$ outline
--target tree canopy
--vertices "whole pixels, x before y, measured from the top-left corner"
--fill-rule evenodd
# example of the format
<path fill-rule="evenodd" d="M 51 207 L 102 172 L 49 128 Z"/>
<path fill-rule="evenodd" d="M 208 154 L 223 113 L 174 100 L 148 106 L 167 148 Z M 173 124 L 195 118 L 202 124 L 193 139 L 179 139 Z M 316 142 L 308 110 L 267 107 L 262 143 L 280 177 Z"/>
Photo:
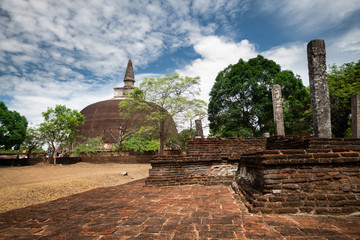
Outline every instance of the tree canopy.
<path fill-rule="evenodd" d="M 46 112 L 41 112 L 44 118 L 44 122 L 40 124 L 39 130 L 43 135 L 51 150 L 50 155 L 50 160 L 54 155 L 55 151 L 60 147 L 73 142 L 76 138 L 77 128 L 79 125 L 84 123 L 85 118 L 82 114 L 75 110 L 70 109 L 63 105 L 56 105 L 55 108 L 48 108 Z M 54 157 L 54 164 L 56 164 L 56 160 Z"/>
<path fill-rule="evenodd" d="M 119 136 L 117 140 L 113 135 L 112 137 L 117 141 L 116 150 L 139 152 L 148 151 L 156 151 L 158 148 L 155 139 L 159 137 L 156 136 L 157 122 L 152 116 L 152 112 L 156 110 L 156 106 L 145 101 L 143 93 L 140 89 L 134 89 L 130 94 L 130 96 L 122 101 L 119 102 L 119 111 L 122 118 L 119 127 Z"/>
<path fill-rule="evenodd" d="M 241 59 L 237 64 L 230 65 L 218 74 L 216 80 L 210 93 L 210 101 L 208 106 L 208 110 L 210 125 L 210 132 L 212 135 L 225 137 L 244 137 L 261 136 L 265 132 L 274 133 L 272 98 L 271 89 L 274 84 L 279 84 L 282 88 L 285 130 L 286 134 L 308 134 L 312 133 L 311 126 L 310 98 L 309 93 L 302 83 L 301 79 L 293 74 L 291 70 L 282 70 L 278 64 L 259 55 L 255 58 L 251 59 L 247 62 Z"/>
<path fill-rule="evenodd" d="M 163 77 L 157 78 L 145 78 L 145 80 L 140 83 L 140 88 L 146 101 L 154 103 L 158 106 L 157 111 L 152 113 L 152 118 L 158 120 L 159 124 L 158 133 L 160 141 L 160 149 L 159 153 L 163 154 L 164 147 L 166 139 L 170 137 L 165 124 L 167 118 L 170 116 L 180 125 L 183 121 L 193 119 L 198 115 L 205 113 L 205 102 L 197 98 L 200 94 L 200 77 L 189 77 L 187 76 L 183 77 L 176 73 L 174 74 L 167 74 Z"/>
<path fill-rule="evenodd" d="M 45 141 L 44 137 L 40 131 L 38 126 L 33 126 L 35 127 L 29 127 L 27 130 L 26 137 L 21 146 L 22 148 L 27 150 L 28 159 L 29 158 L 30 158 L 32 151 L 40 149 L 44 145 Z"/>
<path fill-rule="evenodd" d="M 95 154 L 97 150 L 102 150 L 104 146 L 104 142 L 99 138 L 89 138 L 84 142 L 80 144 L 79 144 L 75 147 L 74 147 L 72 152 L 73 154 L 78 156 L 82 154 L 87 154 L 87 155 L 91 154 Z"/>
<path fill-rule="evenodd" d="M 0 148 L 10 149 L 14 147 L 15 149 L 19 149 L 20 145 L 24 140 L 26 136 L 26 133 L 28 122 L 25 117 L 20 115 L 17 111 L 10 111 L 3 102 L 0 102 Z"/>
<path fill-rule="evenodd" d="M 330 101 L 331 107 L 331 112 L 332 134 L 336 137 L 343 137 L 347 136 L 350 137 L 351 133 L 351 121 L 350 117 L 351 111 L 351 97 L 353 94 L 360 93 L 360 60 L 356 63 L 352 62 L 350 63 L 346 63 L 339 67 L 335 64 L 330 66 L 328 74 L 329 88 Z"/>

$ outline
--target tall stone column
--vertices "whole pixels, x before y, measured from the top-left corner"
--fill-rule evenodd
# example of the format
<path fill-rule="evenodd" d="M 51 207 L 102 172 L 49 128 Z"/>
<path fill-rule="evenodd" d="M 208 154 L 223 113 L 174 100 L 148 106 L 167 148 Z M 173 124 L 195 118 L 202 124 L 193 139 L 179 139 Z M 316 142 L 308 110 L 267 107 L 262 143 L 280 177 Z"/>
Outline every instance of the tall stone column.
<path fill-rule="evenodd" d="M 275 131 L 275 135 L 285 135 L 284 124 L 283 115 L 282 96 L 281 90 L 281 86 L 277 84 L 276 84 L 272 86 L 272 91 L 273 111 L 274 117 Z"/>
<path fill-rule="evenodd" d="M 358 93 L 351 96 L 351 106 L 352 112 L 351 110 L 352 116 L 352 128 L 351 126 L 352 133 L 352 137 L 355 138 L 360 138 L 360 93 Z"/>
<path fill-rule="evenodd" d="M 198 120 L 195 120 L 196 132 L 196 137 L 199 138 L 204 138 L 203 132 L 202 123 L 200 119 L 196 119 Z"/>
<path fill-rule="evenodd" d="M 331 125 L 330 104 L 329 97 L 328 82 L 326 70 L 326 55 L 325 44 L 324 40 L 313 40 L 308 43 L 307 48 L 308 65 L 310 86 L 311 101 L 313 118 L 313 125 L 315 136 L 325 138 L 331 138 Z"/>

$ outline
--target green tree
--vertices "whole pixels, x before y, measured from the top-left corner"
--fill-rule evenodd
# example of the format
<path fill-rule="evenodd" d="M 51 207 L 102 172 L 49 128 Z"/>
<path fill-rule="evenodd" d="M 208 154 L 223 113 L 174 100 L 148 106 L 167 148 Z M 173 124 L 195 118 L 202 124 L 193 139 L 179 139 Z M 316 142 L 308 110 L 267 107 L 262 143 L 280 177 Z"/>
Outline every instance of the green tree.
<path fill-rule="evenodd" d="M 259 55 L 255 58 L 251 59 L 247 62 L 241 59 L 234 65 L 230 65 L 218 74 L 216 80 L 210 93 L 210 99 L 208 110 L 210 125 L 210 131 L 212 135 L 226 137 L 244 137 L 261 136 L 265 132 L 274 133 L 273 113 L 271 89 L 274 84 L 280 84 L 282 88 L 285 130 L 286 134 L 307 134 L 311 133 L 311 125 L 309 117 L 310 101 L 309 93 L 303 85 L 301 79 L 295 76 L 292 71 L 286 70 L 282 70 L 278 64 Z"/>
<path fill-rule="evenodd" d="M 351 136 L 351 120 L 350 116 L 351 112 L 351 97 L 353 94 L 360 93 L 360 60 L 356 63 L 352 62 L 350 63 L 346 63 L 339 67 L 335 64 L 330 66 L 328 74 L 329 88 L 330 101 L 331 107 L 331 112 L 332 132 L 335 137 L 340 137 Z"/>
<path fill-rule="evenodd" d="M 72 151 L 74 155 L 87 154 L 95 154 L 97 149 L 98 151 L 104 147 L 104 143 L 101 139 L 97 138 L 90 138 L 85 141 L 85 142 L 78 145 Z"/>
<path fill-rule="evenodd" d="M 188 123 L 188 129 L 191 130 L 195 127 L 195 123 L 194 123 L 196 119 L 205 120 L 205 119 L 207 116 L 207 104 L 205 101 L 197 99 L 194 99 L 193 104 L 189 106 L 189 108 L 185 110 L 183 114 L 182 113 L 182 118 L 180 122 L 181 123 Z"/>
<path fill-rule="evenodd" d="M 140 131 L 138 131 L 131 135 L 127 142 L 123 145 L 122 150 L 125 151 L 140 153 L 147 152 L 153 152 L 158 150 L 160 146 L 160 143 L 151 135 L 147 135 Z"/>
<path fill-rule="evenodd" d="M 196 130 L 192 128 L 188 128 L 190 129 L 185 129 L 175 136 L 172 136 L 170 140 L 167 144 L 169 147 L 175 150 L 181 150 L 182 152 L 186 152 L 188 148 L 188 142 L 189 138 L 192 138 L 196 136 Z"/>
<path fill-rule="evenodd" d="M 84 123 L 85 118 L 82 114 L 75 110 L 70 109 L 63 105 L 56 105 L 55 108 L 48 108 L 47 111 L 42 113 L 44 118 L 44 122 L 40 124 L 40 130 L 49 146 L 50 150 L 50 155 L 49 160 L 54 159 L 54 165 L 56 165 L 56 158 L 54 158 L 54 154 L 60 147 L 73 142 L 76 138 L 77 128 L 79 125 Z"/>
<path fill-rule="evenodd" d="M 0 148 L 10 149 L 14 147 L 15 149 L 19 149 L 21 144 L 24 140 L 26 136 L 26 131 L 28 123 L 25 117 L 20 115 L 17 111 L 10 111 L 3 102 L 0 102 Z"/>
<path fill-rule="evenodd" d="M 22 148 L 27 150 L 27 155 L 29 159 L 31 155 L 31 154 L 34 150 L 41 149 L 41 147 L 45 144 L 45 140 L 43 135 L 42 134 L 39 129 L 39 127 L 29 127 L 27 130 L 26 137 L 21 146 Z"/>
<path fill-rule="evenodd" d="M 141 140 L 145 140 L 144 144 L 148 144 L 150 139 L 153 140 L 155 137 L 156 128 L 157 128 L 156 120 L 153 119 L 152 112 L 157 110 L 157 106 L 155 105 L 144 101 L 144 96 L 141 90 L 135 88 L 131 93 L 129 97 L 119 102 L 119 110 L 122 118 L 119 127 L 119 137 L 117 138 L 110 134 L 117 143 L 115 148 L 119 151 L 145 151 L 141 148 L 136 146 L 140 144 Z M 126 143 L 131 140 L 128 144 Z"/>
<path fill-rule="evenodd" d="M 170 137 L 166 124 L 167 119 L 171 117 L 178 123 L 184 119 L 184 114 L 190 109 L 197 109 L 193 107 L 203 101 L 197 98 L 200 94 L 200 77 L 183 77 L 176 73 L 174 74 L 167 74 L 163 77 L 157 78 L 144 78 L 146 79 L 140 83 L 140 90 L 143 92 L 145 100 L 154 103 L 158 106 L 157 111 L 152 112 L 152 118 L 158 120 L 158 132 L 160 143 L 159 155 L 163 154 L 166 140 Z"/>

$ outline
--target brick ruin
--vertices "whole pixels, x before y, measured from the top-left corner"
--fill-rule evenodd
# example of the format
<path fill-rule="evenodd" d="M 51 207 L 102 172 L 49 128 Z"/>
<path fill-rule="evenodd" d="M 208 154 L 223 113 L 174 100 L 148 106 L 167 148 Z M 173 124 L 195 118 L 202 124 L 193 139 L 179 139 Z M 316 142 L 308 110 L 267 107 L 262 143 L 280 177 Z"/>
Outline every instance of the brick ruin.
<path fill-rule="evenodd" d="M 231 184 L 234 180 L 238 169 L 240 156 L 245 153 L 254 153 L 265 150 L 266 142 L 266 138 L 250 138 L 246 139 L 242 138 L 193 138 L 188 140 L 188 153 L 184 156 L 179 155 L 171 156 L 157 156 L 150 161 L 152 168 L 149 172 L 149 176 L 146 181 L 146 185 L 159 186 L 168 186 L 175 185 L 196 184 L 208 185 L 221 184 Z"/>
<path fill-rule="evenodd" d="M 236 191 L 240 193 L 246 205 L 251 212 L 274 213 L 300 213 L 323 214 L 340 214 L 360 211 L 360 139 L 345 139 L 341 138 L 331 139 L 304 137 L 273 137 L 268 140 L 267 149 L 261 152 L 241 156 L 238 171 L 233 186 Z"/>
<path fill-rule="evenodd" d="M 232 185 L 233 189 L 239 194 L 250 212 L 275 213 L 343 214 L 360 211 L 360 139 L 350 139 L 336 138 L 332 139 L 298 136 L 277 136 L 269 138 L 195 138 L 189 140 L 189 150 L 186 156 L 157 156 L 151 162 L 152 168 L 146 181 L 147 186 L 167 186 L 191 184 L 212 185 L 221 184 Z"/>
<path fill-rule="evenodd" d="M 239 194 L 250 212 L 273 213 L 280 214 L 284 213 L 329 214 L 345 214 L 360 212 L 360 141 L 359 134 L 360 124 L 359 111 L 360 93 L 352 96 L 352 126 L 353 138 L 331 138 L 330 109 L 328 87 L 326 72 L 325 42 L 321 40 L 311 40 L 308 45 L 308 64 L 313 116 L 313 125 L 315 137 L 303 136 L 285 136 L 281 99 L 281 86 L 273 85 L 272 93 L 274 110 L 275 136 L 267 138 L 202 138 L 201 133 L 197 134 L 198 138 L 190 139 L 188 143 L 188 153 L 184 156 L 157 156 L 151 162 L 152 166 L 146 184 L 150 186 L 167 186 L 189 184 L 200 184 L 204 185 L 225 184 L 232 185 L 233 189 Z"/>

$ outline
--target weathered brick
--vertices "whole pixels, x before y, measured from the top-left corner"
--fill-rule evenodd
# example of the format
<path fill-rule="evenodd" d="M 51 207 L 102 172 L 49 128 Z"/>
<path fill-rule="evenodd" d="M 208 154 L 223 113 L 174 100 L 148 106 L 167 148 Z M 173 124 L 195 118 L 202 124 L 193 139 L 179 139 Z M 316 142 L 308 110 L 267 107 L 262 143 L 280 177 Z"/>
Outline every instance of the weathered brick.
<path fill-rule="evenodd" d="M 285 179 L 289 177 L 289 174 L 266 174 L 268 175 L 264 175 L 264 179 Z"/>
<path fill-rule="evenodd" d="M 272 208 L 259 207 L 258 209 L 257 207 L 257 210 L 264 214 L 267 214 L 274 213 L 274 209 Z"/>
<path fill-rule="evenodd" d="M 258 201 L 254 201 L 253 204 L 254 207 L 264 207 L 265 206 L 265 202 Z"/>
<path fill-rule="evenodd" d="M 284 198 L 280 196 L 270 196 L 269 199 L 270 202 L 280 202 L 284 201 Z"/>
<path fill-rule="evenodd" d="M 265 207 L 270 208 L 278 208 L 282 206 L 282 202 L 266 202 L 265 205 Z"/>
<path fill-rule="evenodd" d="M 299 211 L 298 208 L 277 208 L 279 209 L 275 209 L 274 212 L 280 214 L 293 214 L 298 212 Z"/>
<path fill-rule="evenodd" d="M 313 154 L 314 158 L 335 158 L 339 157 L 339 154 L 335 153 L 315 153 Z"/>
<path fill-rule="evenodd" d="M 359 153 L 351 152 L 353 153 L 341 153 L 341 156 L 344 157 L 358 157 L 359 155 Z"/>
<path fill-rule="evenodd" d="M 305 213 L 311 213 L 314 209 L 311 207 L 299 207 L 300 212 Z"/>
<path fill-rule="evenodd" d="M 284 184 L 283 183 L 282 188 L 287 189 L 299 189 L 300 188 L 298 184 Z"/>

